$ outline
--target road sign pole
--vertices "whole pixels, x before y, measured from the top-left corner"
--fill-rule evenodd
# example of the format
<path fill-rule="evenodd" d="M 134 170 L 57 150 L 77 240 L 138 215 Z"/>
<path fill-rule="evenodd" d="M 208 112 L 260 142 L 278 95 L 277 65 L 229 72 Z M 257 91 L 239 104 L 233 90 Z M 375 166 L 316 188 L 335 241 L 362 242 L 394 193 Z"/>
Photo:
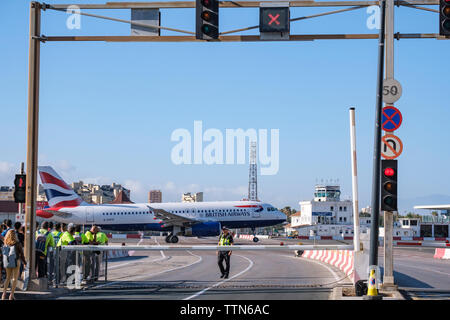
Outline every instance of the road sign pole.
<path fill-rule="evenodd" d="M 29 279 L 36 278 L 35 271 L 34 237 L 36 216 L 35 217 L 37 184 L 37 166 L 38 144 L 38 125 L 39 103 L 39 86 L 40 64 L 40 44 L 41 4 L 37 2 L 30 2 L 30 27 L 29 50 L 29 67 L 28 102 L 28 122 L 27 139 L 26 194 L 25 238 L 25 256 L 29 269 Z"/>
<path fill-rule="evenodd" d="M 372 197 L 371 202 L 372 206 L 371 221 L 370 244 L 369 268 L 376 269 L 378 264 L 378 247 L 379 225 L 380 195 L 380 181 L 381 155 L 382 115 L 384 68 L 384 54 L 385 32 L 385 8 L 386 4 L 385 0 L 381 0 L 380 3 L 380 21 L 381 19 L 379 36 L 378 59 L 377 92 L 376 103 L 375 126 L 374 144 L 373 165 Z M 381 299 L 382 297 L 377 294 L 372 294 L 364 297 L 367 299 Z M 375 273 L 377 278 L 379 275 Z"/>
<path fill-rule="evenodd" d="M 389 211 L 384 211 L 384 260 L 383 289 L 395 287 L 394 283 L 393 264 L 393 222 L 393 212 Z M 394 79 L 394 6 L 394 0 L 386 0 L 386 51 L 386 79 Z"/>
<path fill-rule="evenodd" d="M 386 32 L 385 37 L 386 37 L 385 41 L 386 55 L 386 79 L 394 79 L 394 0 L 386 0 L 386 17 L 385 24 Z"/>

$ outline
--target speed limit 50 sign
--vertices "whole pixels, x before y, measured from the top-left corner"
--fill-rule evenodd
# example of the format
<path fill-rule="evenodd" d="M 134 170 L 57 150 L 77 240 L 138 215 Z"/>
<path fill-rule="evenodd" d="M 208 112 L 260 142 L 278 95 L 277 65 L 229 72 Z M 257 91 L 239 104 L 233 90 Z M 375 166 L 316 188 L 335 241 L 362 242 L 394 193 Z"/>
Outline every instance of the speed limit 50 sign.
<path fill-rule="evenodd" d="M 401 85 L 397 80 L 393 79 L 385 79 L 383 83 L 383 101 L 388 104 L 391 104 L 395 102 L 401 97 L 402 93 L 402 89 Z"/>

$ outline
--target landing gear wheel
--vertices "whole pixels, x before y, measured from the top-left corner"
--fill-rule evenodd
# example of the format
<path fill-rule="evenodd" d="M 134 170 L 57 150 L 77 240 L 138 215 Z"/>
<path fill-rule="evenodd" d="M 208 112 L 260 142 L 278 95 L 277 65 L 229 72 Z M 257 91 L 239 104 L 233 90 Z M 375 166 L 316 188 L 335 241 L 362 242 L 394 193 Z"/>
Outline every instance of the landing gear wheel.
<path fill-rule="evenodd" d="M 178 243 L 179 239 L 176 235 L 175 235 L 171 237 L 171 243 Z"/>
<path fill-rule="evenodd" d="M 255 237 L 253 238 L 253 242 L 257 243 L 258 241 L 259 243 L 259 238 Z"/>
<path fill-rule="evenodd" d="M 166 243 L 171 243 L 172 237 L 173 236 L 169 235 L 165 238 Z"/>

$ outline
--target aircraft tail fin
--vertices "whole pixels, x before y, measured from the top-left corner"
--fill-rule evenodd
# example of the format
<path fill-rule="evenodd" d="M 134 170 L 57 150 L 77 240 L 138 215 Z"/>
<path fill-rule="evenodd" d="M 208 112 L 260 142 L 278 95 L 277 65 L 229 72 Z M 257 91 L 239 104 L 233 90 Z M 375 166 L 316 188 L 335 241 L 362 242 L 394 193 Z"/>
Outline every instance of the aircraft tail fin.
<path fill-rule="evenodd" d="M 38 169 L 39 174 L 50 207 L 53 208 L 72 207 L 76 207 L 82 205 L 88 205 L 56 172 L 52 167 L 48 166 L 39 166 Z"/>

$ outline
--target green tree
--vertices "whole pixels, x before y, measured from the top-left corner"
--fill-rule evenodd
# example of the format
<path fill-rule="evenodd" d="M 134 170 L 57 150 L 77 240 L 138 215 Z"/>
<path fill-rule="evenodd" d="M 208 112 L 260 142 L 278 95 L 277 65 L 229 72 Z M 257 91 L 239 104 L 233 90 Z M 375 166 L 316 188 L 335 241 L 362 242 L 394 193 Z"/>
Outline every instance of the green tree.
<path fill-rule="evenodd" d="M 366 212 L 360 212 L 359 215 L 361 217 L 370 217 L 370 213 Z"/>
<path fill-rule="evenodd" d="M 296 213 L 298 212 L 294 209 L 290 209 L 292 208 L 289 206 L 287 206 L 280 210 L 280 211 L 284 213 L 287 217 L 287 220 L 290 224 L 291 222 L 291 216 Z"/>
<path fill-rule="evenodd" d="M 410 212 L 405 216 L 404 217 L 412 219 L 413 218 L 420 218 L 420 215 L 419 214 L 415 214 L 415 213 Z"/>

